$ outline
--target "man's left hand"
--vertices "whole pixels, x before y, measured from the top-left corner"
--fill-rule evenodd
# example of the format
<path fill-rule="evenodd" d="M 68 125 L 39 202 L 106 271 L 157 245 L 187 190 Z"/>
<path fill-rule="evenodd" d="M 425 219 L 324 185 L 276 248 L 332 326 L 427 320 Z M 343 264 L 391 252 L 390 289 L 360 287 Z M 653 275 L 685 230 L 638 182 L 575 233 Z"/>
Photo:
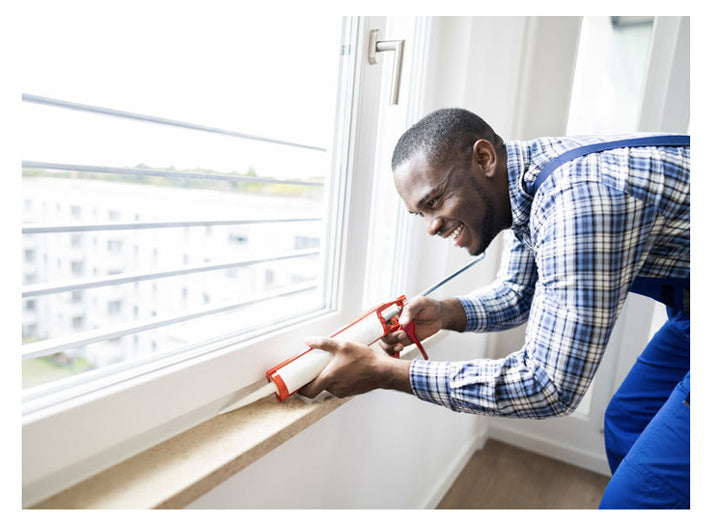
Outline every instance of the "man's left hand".
<path fill-rule="evenodd" d="M 379 388 L 392 389 L 411 392 L 409 380 L 409 361 L 393 358 L 381 352 L 377 352 L 367 346 L 337 338 L 320 337 L 307 339 L 306 344 L 310 347 L 333 353 L 333 359 L 318 376 L 298 392 L 311 399 L 324 390 L 340 398 L 364 393 Z"/>

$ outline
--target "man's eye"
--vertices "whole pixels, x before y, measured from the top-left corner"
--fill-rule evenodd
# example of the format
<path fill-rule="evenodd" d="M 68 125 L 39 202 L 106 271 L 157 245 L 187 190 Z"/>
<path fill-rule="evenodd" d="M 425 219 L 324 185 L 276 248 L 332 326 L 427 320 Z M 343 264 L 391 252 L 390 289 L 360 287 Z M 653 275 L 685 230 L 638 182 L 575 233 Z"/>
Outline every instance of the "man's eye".
<path fill-rule="evenodd" d="M 438 197 L 437 197 L 429 200 L 426 204 L 429 208 L 433 208 L 436 203 L 437 203 Z"/>

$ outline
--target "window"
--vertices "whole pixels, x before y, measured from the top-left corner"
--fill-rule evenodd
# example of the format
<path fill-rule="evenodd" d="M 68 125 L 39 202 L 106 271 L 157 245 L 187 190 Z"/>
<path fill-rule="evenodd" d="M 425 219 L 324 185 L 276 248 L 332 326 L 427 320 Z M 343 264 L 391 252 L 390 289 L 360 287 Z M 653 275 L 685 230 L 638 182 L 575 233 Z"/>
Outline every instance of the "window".
<path fill-rule="evenodd" d="M 649 49 L 653 27 L 654 17 L 621 17 L 589 16 L 583 18 L 568 121 L 567 134 L 571 135 L 619 133 L 638 130 Z"/>
<path fill-rule="evenodd" d="M 23 238 L 39 237 L 38 252 L 47 253 L 58 267 L 25 279 L 22 299 L 34 299 L 55 319 L 22 324 L 34 336 L 23 343 L 23 500 L 24 505 L 213 415 L 241 387 L 261 379 L 267 369 L 303 348 L 303 337 L 336 329 L 361 311 L 366 247 L 364 216 L 369 206 L 374 138 L 365 132 L 376 130 L 376 101 L 362 102 L 357 90 L 379 90 L 382 70 L 362 71 L 365 28 L 363 19 L 307 18 L 297 25 L 292 17 L 174 18 L 158 25 L 155 18 L 108 19 L 35 17 L 24 37 L 23 120 L 23 194 L 56 207 L 23 222 Z M 33 371 L 42 362 L 51 372 L 60 352 L 66 362 L 54 377 L 40 382 Z M 67 291 L 84 293 L 94 302 L 90 308 L 66 308 Z M 87 235 L 78 249 L 69 234 Z M 133 415 L 111 415 L 129 409 Z"/>
<path fill-rule="evenodd" d="M 110 315 L 117 315 L 121 313 L 122 307 L 122 300 L 112 300 L 114 301 L 109 301 L 107 307 L 107 313 Z"/>
<path fill-rule="evenodd" d="M 334 127 L 341 31 L 340 19 L 316 19 L 310 28 L 310 42 L 289 19 L 234 20 L 230 28 L 217 20 L 176 19 L 165 32 L 160 50 L 153 41 L 157 28 L 145 21 L 128 21 L 136 42 L 109 20 L 98 19 L 93 27 L 69 21 L 59 26 L 49 19 L 37 18 L 36 43 L 29 45 L 27 90 L 24 95 L 25 149 L 23 156 L 23 193 L 29 198 L 56 199 L 57 211 L 24 227 L 25 238 L 41 233 L 38 250 L 69 261 L 73 280 L 51 271 L 41 271 L 42 284 L 25 286 L 24 296 L 47 297 L 47 304 L 63 314 L 57 294 L 68 290 L 94 292 L 111 317 L 119 314 L 118 293 L 129 304 L 155 306 L 160 326 L 171 327 L 156 344 L 166 354 L 189 347 L 196 331 L 210 322 L 215 338 L 256 332 L 306 313 L 330 307 L 330 256 L 336 245 L 325 215 L 336 208 L 328 203 L 331 135 Z M 104 341 L 140 333 L 143 322 L 125 322 L 125 328 L 80 341 L 71 336 L 73 329 L 48 327 L 44 338 L 25 351 L 25 359 L 49 359 L 60 348 L 69 357 L 89 357 L 87 367 L 99 374 L 104 367 L 91 353 Z M 245 52 L 260 36 L 276 33 L 297 39 L 296 48 Z M 203 298 L 180 315 L 175 314 L 177 294 L 196 283 L 204 286 Z M 115 81 L 103 82 L 86 44 L 89 39 L 110 59 L 102 59 Z M 124 70 L 129 63 L 150 81 L 140 90 L 132 84 L 133 70 Z M 89 253 L 83 246 L 85 233 L 96 235 L 94 244 L 108 254 Z M 154 68 L 157 57 L 185 73 L 160 73 Z M 296 269 L 307 272 L 301 282 L 277 281 Z M 203 74 L 212 78 L 213 91 L 206 94 Z M 231 50 L 230 68 L 218 58 Z M 116 323 L 93 320 L 99 330 Z M 68 75 L 51 75 L 61 64 Z M 30 262 L 36 250 L 25 250 L 25 260 Z M 125 88 L 116 80 L 120 74 L 127 76 Z M 109 223 L 83 217 L 90 212 Z M 126 359 L 142 355 L 127 348 Z M 264 268 L 264 281 L 256 282 L 256 275 Z M 51 54 L 42 43 L 55 42 Z M 301 61 L 303 52 L 312 56 L 311 61 Z M 68 377 L 64 371 L 57 371 L 57 379 Z M 164 46 L 177 47 L 167 56 Z M 79 260 L 70 248 L 87 257 Z M 138 283 L 138 293 L 127 288 Z"/>

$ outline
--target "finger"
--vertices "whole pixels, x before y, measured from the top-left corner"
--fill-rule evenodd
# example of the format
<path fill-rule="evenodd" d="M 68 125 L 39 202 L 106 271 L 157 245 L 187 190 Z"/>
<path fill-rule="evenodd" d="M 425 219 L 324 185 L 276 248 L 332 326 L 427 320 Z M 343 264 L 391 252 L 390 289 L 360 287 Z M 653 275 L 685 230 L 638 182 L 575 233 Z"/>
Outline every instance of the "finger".
<path fill-rule="evenodd" d="M 298 394 L 299 394 L 308 398 L 314 398 L 323 390 L 313 381 L 304 386 L 298 390 Z"/>
<path fill-rule="evenodd" d="M 416 318 L 417 316 L 429 306 L 429 299 L 422 297 L 417 297 L 406 306 L 402 312 L 399 321 L 400 325 L 404 326 L 405 325 Z"/>
<path fill-rule="evenodd" d="M 386 335 L 382 339 L 383 342 L 389 345 L 393 345 L 396 343 L 402 342 L 408 338 L 406 333 L 402 330 L 399 330 Z"/>
<path fill-rule="evenodd" d="M 325 378 L 320 375 L 301 388 L 298 393 L 308 398 L 314 398 L 323 391 L 326 387 L 326 383 Z"/>
<path fill-rule="evenodd" d="M 333 338 L 329 337 L 321 337 L 317 336 L 315 337 L 310 337 L 305 340 L 305 344 L 310 347 L 313 348 L 326 351 L 334 354 L 338 349 L 338 344 Z"/>
<path fill-rule="evenodd" d="M 388 354 L 393 355 L 403 350 L 404 346 L 402 343 L 387 344 L 387 343 L 380 341 L 380 347 Z"/>

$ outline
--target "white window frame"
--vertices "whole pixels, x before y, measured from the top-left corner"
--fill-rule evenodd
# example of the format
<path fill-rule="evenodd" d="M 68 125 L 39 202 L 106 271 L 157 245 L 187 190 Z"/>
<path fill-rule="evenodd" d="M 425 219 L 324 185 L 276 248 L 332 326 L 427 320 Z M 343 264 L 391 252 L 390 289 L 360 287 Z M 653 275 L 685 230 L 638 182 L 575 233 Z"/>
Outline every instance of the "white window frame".
<path fill-rule="evenodd" d="M 363 305 L 368 235 L 363 224 L 370 207 L 375 139 L 373 133 L 378 127 L 378 112 L 381 68 L 367 68 L 366 49 L 369 28 L 384 26 L 384 19 L 361 17 L 353 19 L 356 33 L 356 64 L 350 69 L 347 81 L 353 88 L 352 97 L 343 102 L 349 110 L 347 123 L 343 124 L 349 143 L 334 148 L 334 166 L 345 174 L 340 187 L 329 191 L 331 198 L 328 202 L 334 204 L 334 197 L 340 198 L 338 210 L 330 213 L 330 223 L 335 229 L 338 246 L 334 257 L 333 308 L 281 324 L 265 335 L 237 343 L 235 339 L 199 356 L 148 363 L 116 374 L 99 390 L 88 384 L 85 394 L 81 385 L 74 386 L 64 400 L 61 391 L 55 395 L 56 401 L 23 415 L 23 506 L 27 507 L 141 451 L 211 418 L 235 396 L 237 390 L 265 378 L 265 370 L 304 348 L 302 341 L 307 336 L 328 333 L 358 315 Z"/>

